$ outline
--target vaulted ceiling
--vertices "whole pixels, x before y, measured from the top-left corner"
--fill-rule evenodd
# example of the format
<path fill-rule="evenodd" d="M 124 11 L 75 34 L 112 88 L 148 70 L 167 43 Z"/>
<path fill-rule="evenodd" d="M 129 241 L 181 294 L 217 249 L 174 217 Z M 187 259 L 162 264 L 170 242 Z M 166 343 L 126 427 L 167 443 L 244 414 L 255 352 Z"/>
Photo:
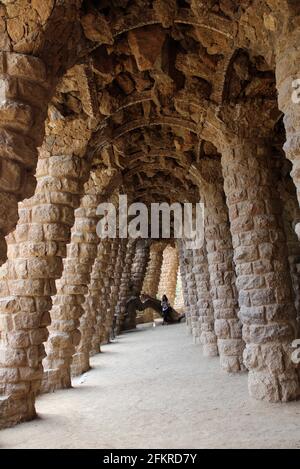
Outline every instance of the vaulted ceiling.
<path fill-rule="evenodd" d="M 209 110 L 234 123 L 236 119 L 242 119 L 246 126 L 251 115 L 249 111 L 254 102 L 263 101 L 268 123 L 272 129 L 280 117 L 277 105 L 272 49 L 272 12 L 276 10 L 276 2 L 258 2 L 250 0 L 109 0 L 93 1 L 82 2 L 80 21 L 85 38 L 83 58 L 64 75 L 58 86 L 50 107 L 48 123 L 50 127 L 56 121 L 75 122 L 75 139 L 87 138 L 89 153 L 94 171 L 104 166 L 112 168 L 122 176 L 123 187 L 135 194 L 134 198 L 150 202 L 158 197 L 163 200 L 184 202 L 188 199 L 199 199 L 198 185 L 201 178 L 212 179 L 215 167 L 218 173 L 220 157 L 216 148 L 202 132 L 208 119 Z M 246 113 L 237 115 L 237 105 L 242 103 Z M 256 17 L 258 4 L 261 9 L 259 22 Z M 252 41 L 252 34 L 256 34 L 256 40 Z"/>

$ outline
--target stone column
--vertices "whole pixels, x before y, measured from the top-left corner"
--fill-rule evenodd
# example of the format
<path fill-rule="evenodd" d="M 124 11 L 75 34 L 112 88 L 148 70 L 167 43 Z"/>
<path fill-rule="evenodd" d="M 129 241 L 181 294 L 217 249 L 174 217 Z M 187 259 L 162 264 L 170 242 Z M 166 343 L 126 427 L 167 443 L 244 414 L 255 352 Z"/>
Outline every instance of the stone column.
<path fill-rule="evenodd" d="M 111 302 L 112 300 L 112 318 L 115 322 L 115 334 L 117 334 L 117 325 L 118 309 L 118 305 L 120 294 L 120 290 L 122 282 L 123 273 L 125 268 L 125 264 L 127 251 L 128 239 L 118 239 L 118 251 L 116 265 L 115 270 L 113 274 L 114 282 L 114 286 L 113 288 Z M 109 330 L 111 330 L 112 323 Z"/>
<path fill-rule="evenodd" d="M 197 292 L 197 311 L 198 323 L 195 329 L 197 334 L 195 342 L 201 341 L 200 342 L 203 346 L 203 356 L 218 356 L 217 338 L 214 329 L 214 312 L 211 295 L 210 279 L 207 258 L 206 245 L 202 248 L 196 249 L 193 250 L 193 270 Z"/>
<path fill-rule="evenodd" d="M 44 364 L 45 368 L 42 390 L 44 392 L 57 389 L 66 388 L 71 386 L 70 368 L 73 354 L 80 340 L 79 320 L 84 311 L 82 306 L 90 279 L 90 274 L 97 251 L 97 246 L 99 238 L 96 232 L 97 219 L 96 210 L 100 200 L 99 195 L 91 192 L 82 197 L 79 208 L 75 211 L 75 222 L 71 234 L 71 242 L 67 247 L 67 256 L 64 260 L 64 266 L 62 278 L 56 282 L 57 292 L 53 299 L 53 306 L 51 312 L 51 325 L 49 329 L 50 333 L 46 347 L 47 357 Z"/>
<path fill-rule="evenodd" d="M 186 309 L 187 324 L 188 332 L 192 334 L 194 342 L 197 343 L 198 339 L 200 335 L 199 331 L 198 312 L 197 304 L 198 300 L 197 293 L 197 289 L 194 271 L 193 270 L 194 265 L 193 262 L 193 249 L 187 249 L 186 245 L 184 241 L 182 241 L 182 246 L 180 254 L 181 262 L 181 266 L 183 273 L 182 277 L 185 283 Z"/>
<path fill-rule="evenodd" d="M 30 419 L 35 416 L 34 400 L 42 379 L 42 360 L 45 355 L 43 343 L 47 340 L 48 333 L 46 328 L 50 323 L 51 295 L 56 294 L 55 281 L 62 274 L 62 259 L 65 255 L 66 245 L 70 238 L 70 233 L 74 218 L 74 209 L 78 206 L 83 183 L 88 173 L 86 161 L 81 157 L 73 155 L 55 156 L 44 146 L 41 151 L 36 176 L 38 181 L 35 195 L 19 205 L 20 218 L 15 232 L 8 236 L 8 261 L 1 269 L 0 329 L 1 333 L 1 391 L 0 410 L 5 415 L 7 425 Z"/>
<path fill-rule="evenodd" d="M 117 259 L 119 243 L 119 239 L 107 239 L 107 241 L 104 252 L 99 263 L 98 269 L 100 268 L 97 280 L 97 284 L 100 288 L 102 284 L 101 292 L 102 291 L 100 298 L 98 298 L 97 313 L 97 323 L 94 336 L 91 342 L 97 344 L 97 348 L 104 344 L 109 344 L 113 313 L 115 306 L 112 302 L 116 302 L 115 295 L 115 281 L 114 277 L 115 273 L 115 267 Z M 92 355 L 93 353 L 93 347 L 92 349 Z"/>
<path fill-rule="evenodd" d="M 89 305 L 89 309 L 94 311 L 95 317 L 95 322 L 94 329 L 91 341 L 91 345 L 90 356 L 100 352 L 103 333 L 103 323 L 106 312 L 107 304 L 107 300 L 109 296 L 110 288 L 110 278 L 108 275 L 108 268 L 111 264 L 111 257 L 112 239 L 103 239 L 99 245 L 97 256 L 94 263 L 91 275 L 88 300 Z"/>
<path fill-rule="evenodd" d="M 298 336 L 299 338 L 300 326 L 300 244 L 294 228 L 300 221 L 300 209 L 297 198 L 296 190 L 292 180 L 288 175 L 280 179 L 278 187 L 279 195 L 282 202 L 282 213 L 284 230 L 287 242 L 288 258 L 294 293 L 294 301 L 297 315 L 298 327 Z"/>
<path fill-rule="evenodd" d="M 129 289 L 129 296 L 140 296 L 142 289 L 147 266 L 149 258 L 150 249 L 148 240 L 142 239 L 138 239 L 136 242 L 135 254 L 132 265 L 131 272 L 131 279 Z M 124 329 L 131 329 L 136 327 L 136 315 L 130 315 L 132 316 L 127 316 L 124 322 Z"/>
<path fill-rule="evenodd" d="M 37 162 L 37 147 L 41 145 L 44 137 L 44 125 L 50 93 L 50 88 L 45 65 L 39 58 L 27 55 L 9 52 L 0 52 L 0 71 L 1 97 L 0 112 L 1 116 L 0 129 L 1 153 L 0 188 L 0 264 L 6 260 L 6 245 L 4 237 L 15 228 L 18 218 L 18 211 L 17 202 L 33 195 L 36 183 L 34 175 Z"/>
<path fill-rule="evenodd" d="M 158 292 L 159 280 L 160 282 L 161 269 L 163 258 L 163 250 L 165 246 L 165 243 L 157 242 L 152 242 L 150 249 L 150 258 L 147 267 L 142 290 L 144 294 L 149 296 L 155 298 Z M 151 308 L 147 308 L 146 310 L 137 314 L 137 323 L 144 323 L 153 321 L 155 312 Z"/>
<path fill-rule="evenodd" d="M 123 270 L 120 283 L 119 295 L 116 307 L 117 323 L 116 332 L 120 334 L 121 328 L 122 329 L 125 318 L 126 306 L 126 302 L 129 296 L 130 289 L 131 283 L 131 274 L 132 266 L 135 254 L 136 240 L 129 239 L 127 244 Z"/>
<path fill-rule="evenodd" d="M 179 258 L 180 274 L 181 275 L 182 289 L 184 304 L 184 310 L 186 318 L 186 324 L 188 333 L 191 333 L 191 324 L 189 306 L 189 300 L 187 284 L 186 273 L 185 250 L 185 245 L 183 240 L 181 240 L 177 242 Z"/>
<path fill-rule="evenodd" d="M 159 285 L 158 290 L 159 297 L 161 298 L 164 293 L 167 296 L 171 305 L 175 305 L 174 304 L 176 293 L 177 275 L 179 263 L 178 256 L 178 252 L 176 247 L 167 246 L 163 253 L 163 260 Z"/>
<path fill-rule="evenodd" d="M 110 262 L 107 269 L 107 275 L 109 282 L 109 291 L 107 296 L 107 300 L 104 307 L 101 326 L 101 344 L 106 344 L 110 342 L 111 333 L 114 317 L 116 305 L 118 298 L 118 293 L 119 277 L 118 270 L 120 270 L 122 266 L 122 257 L 120 254 L 120 244 L 121 244 L 119 239 L 113 239 L 112 242 L 111 249 Z"/>
<path fill-rule="evenodd" d="M 136 296 L 139 296 L 142 290 L 144 280 L 150 253 L 150 248 L 147 240 L 141 239 L 137 241 L 136 246 L 135 255 L 133 261 L 131 272 L 132 278 L 132 282 L 131 293 Z"/>
<path fill-rule="evenodd" d="M 177 278 L 177 285 L 176 290 L 177 288 L 176 295 L 174 305 L 175 309 L 179 312 L 183 311 L 184 309 L 184 302 L 183 293 L 182 282 L 181 277 L 180 268 L 178 269 Z"/>
<path fill-rule="evenodd" d="M 238 298 L 235 284 L 236 280 L 233 261 L 233 249 L 228 217 L 228 213 L 222 183 L 218 182 L 214 184 L 203 184 L 202 189 L 202 194 L 205 207 L 204 219 L 205 225 L 205 235 L 211 290 L 211 295 L 213 303 L 215 322 L 215 331 L 220 359 L 220 364 L 222 369 L 228 372 L 236 372 L 244 370 L 243 359 L 243 355 L 244 343 L 242 339 L 242 326 L 238 316 Z"/>
<path fill-rule="evenodd" d="M 249 370 L 248 381 L 250 395 L 256 398 L 271 401 L 285 401 L 298 398 L 300 390 L 297 372 L 291 361 L 291 342 L 295 338 L 296 324 L 296 314 L 292 296 L 292 285 L 289 271 L 287 247 L 282 223 L 281 206 L 273 173 L 270 168 L 270 142 L 263 139 L 242 139 L 231 137 L 227 145 L 224 144 L 222 160 L 225 190 L 229 212 L 234 250 L 234 261 L 236 265 L 237 285 L 239 293 L 240 315 L 243 325 L 243 337 L 246 343 L 244 362 Z"/>
<path fill-rule="evenodd" d="M 298 27 L 294 32 L 290 30 L 279 39 L 276 46 L 276 78 L 278 93 L 278 105 L 280 110 L 284 112 L 284 121 L 286 132 L 286 141 L 284 148 L 287 158 L 290 159 L 293 165 L 293 169 L 291 174 L 297 190 L 298 201 L 300 205 L 300 92 L 299 94 L 300 84 L 299 66 L 300 60 L 300 35 Z M 296 229 L 298 237 L 300 239 L 300 226 L 299 223 Z"/>
<path fill-rule="evenodd" d="M 102 311 L 99 327 L 96 333 L 96 325 L 97 321 L 96 314 L 99 298 L 91 298 L 90 295 L 95 293 L 95 289 L 93 289 L 96 269 L 95 264 L 99 262 L 96 257 L 93 265 L 90 283 L 88 287 L 88 291 L 83 306 L 84 313 L 80 319 L 80 327 L 79 329 L 81 336 L 80 342 L 73 357 L 71 369 L 72 376 L 76 376 L 82 374 L 90 369 L 90 356 L 100 352 L 100 348 L 101 344 L 109 342 L 112 326 L 116 300 L 119 285 L 120 273 L 122 269 L 123 252 L 124 242 L 120 243 L 118 239 L 111 242 L 111 247 L 109 259 L 110 261 L 106 267 L 110 269 L 108 274 L 100 270 L 100 274 L 103 278 L 106 274 L 109 281 L 110 294 L 106 303 L 106 313 Z M 96 340 L 92 345 L 94 333 L 99 334 Z M 102 296 L 102 291 L 98 289 L 97 294 Z M 103 248 L 103 239 L 100 246 Z"/>

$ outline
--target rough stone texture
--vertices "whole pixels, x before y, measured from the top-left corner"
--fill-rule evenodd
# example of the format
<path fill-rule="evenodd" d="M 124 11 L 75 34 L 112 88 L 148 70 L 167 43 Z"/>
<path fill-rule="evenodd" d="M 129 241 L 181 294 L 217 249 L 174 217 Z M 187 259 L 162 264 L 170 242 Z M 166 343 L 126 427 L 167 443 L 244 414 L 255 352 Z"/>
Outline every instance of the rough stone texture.
<path fill-rule="evenodd" d="M 107 297 L 106 307 L 104 312 L 102 324 L 101 337 L 102 337 L 101 342 L 103 344 L 109 343 L 110 341 L 112 329 L 116 307 L 118 300 L 118 296 L 119 288 L 121 281 L 121 273 L 124 259 L 123 256 L 124 253 L 122 243 L 119 239 L 115 239 L 112 244 L 110 262 L 108 268 L 107 273 L 109 280 L 109 293 Z"/>
<path fill-rule="evenodd" d="M 38 181 L 35 195 L 19 205 L 19 221 L 15 232 L 7 237 L 8 249 L 8 262 L 2 267 L 1 278 L 1 349 L 4 356 L 12 357 L 2 362 L 2 391 L 7 407 L 6 415 L 8 424 L 33 418 L 35 414 L 34 404 L 35 396 L 39 389 L 42 376 L 42 360 L 45 355 L 43 343 L 47 340 L 48 333 L 46 328 L 50 323 L 51 296 L 56 293 L 55 280 L 62 275 L 62 259 L 65 255 L 66 245 L 70 238 L 70 232 L 74 219 L 74 209 L 78 206 L 84 180 L 86 179 L 88 166 L 80 151 L 70 143 L 67 154 L 58 155 L 54 128 L 51 134 L 51 146 L 47 140 L 40 151 L 39 160 L 36 176 Z M 65 138 L 67 142 L 68 131 L 66 126 Z"/>
<path fill-rule="evenodd" d="M 178 270 L 177 276 L 176 293 L 176 295 L 174 305 L 175 309 L 180 312 L 183 311 L 184 307 L 184 302 L 181 277 L 180 271 L 180 267 Z"/>
<path fill-rule="evenodd" d="M 131 269 L 131 279 L 129 285 L 129 293 L 128 297 L 135 296 L 139 296 L 142 292 L 143 284 L 149 259 L 150 253 L 150 248 L 148 240 L 142 239 L 138 239 L 136 243 L 135 249 L 135 253 L 132 264 Z M 124 330 L 136 328 L 136 314 L 129 315 L 125 319 L 123 326 Z"/>
<path fill-rule="evenodd" d="M 96 255 L 99 238 L 96 232 L 96 226 L 99 219 L 95 213 L 100 201 L 100 196 L 89 180 L 85 194 L 81 199 L 80 206 L 75 212 L 75 222 L 71 234 L 71 242 L 67 247 L 67 255 L 64 261 L 63 275 L 57 283 L 57 293 L 53 299 L 53 307 L 50 313 L 51 317 L 50 335 L 46 347 L 47 357 L 44 363 L 45 373 L 43 384 L 43 391 L 54 390 L 71 386 L 70 369 L 73 353 L 80 340 L 79 320 L 83 313 L 82 305 L 89 281 L 92 268 Z"/>
<path fill-rule="evenodd" d="M 198 321 L 198 314 L 197 301 L 198 301 L 196 284 L 195 275 L 193 271 L 193 250 L 187 248 L 185 241 L 181 241 L 181 246 L 180 259 L 181 257 L 180 264 L 181 272 L 183 272 L 182 278 L 184 279 L 184 297 L 186 297 L 186 305 L 185 312 L 187 320 L 187 328 L 194 338 L 196 343 L 200 334 L 200 325 Z"/>
<path fill-rule="evenodd" d="M 163 261 L 161 269 L 161 274 L 158 288 L 158 292 L 159 298 L 162 298 L 163 294 L 166 294 L 171 305 L 174 306 L 176 292 L 177 276 L 179 264 L 178 256 L 178 252 L 176 247 L 168 246 L 164 249 L 163 256 Z"/>
<path fill-rule="evenodd" d="M 185 250 L 185 245 L 184 240 L 179 240 L 177 243 L 178 248 L 180 272 L 182 284 L 182 288 L 184 303 L 184 311 L 186 318 L 186 324 L 187 330 L 190 334 L 191 332 L 191 321 L 190 319 L 189 300 L 187 282 L 186 273 Z"/>
<path fill-rule="evenodd" d="M 299 394 L 299 386 L 297 373 L 291 361 L 291 350 L 290 345 L 296 334 L 296 312 L 293 302 L 291 278 L 290 277 L 286 242 L 281 215 L 281 206 L 273 175 L 270 166 L 270 151 L 267 141 L 238 140 L 231 142 L 232 148 L 227 147 L 224 151 L 222 162 L 224 177 L 224 184 L 229 210 L 237 277 L 237 286 L 239 293 L 240 315 L 243 325 L 243 338 L 246 343 L 244 362 L 249 370 L 249 392 L 253 397 L 274 401 L 295 399 Z"/>
<path fill-rule="evenodd" d="M 294 301 L 297 315 L 298 327 L 298 337 L 300 331 L 299 326 L 300 328 L 300 244 L 294 227 L 300 222 L 300 210 L 295 187 L 290 176 L 285 175 L 280 178 L 278 189 L 280 198 L 282 202 L 282 209 L 283 225 L 287 243 L 289 266 L 290 264 L 290 270 L 294 293 Z"/>
<path fill-rule="evenodd" d="M 284 147 L 286 155 L 291 161 L 293 165 L 293 169 L 291 174 L 297 190 L 298 202 L 300 202 L 300 153 L 299 126 L 300 106 L 292 100 L 295 89 L 293 86 L 293 81 L 299 79 L 299 57 L 300 49 L 299 45 L 300 37 L 298 29 L 291 19 L 291 24 L 290 31 L 279 38 L 277 42 L 276 53 L 276 83 L 278 91 L 278 108 L 284 112 L 284 121 L 286 132 L 286 140 Z M 298 91 L 295 97 L 299 97 Z"/>
<path fill-rule="evenodd" d="M 203 352 L 204 356 L 214 356 L 218 355 L 217 339 L 214 328 L 214 312 L 211 294 L 210 280 L 207 257 L 206 246 L 205 246 L 200 249 L 193 249 L 193 271 L 195 279 L 197 295 L 198 300 L 197 305 L 198 327 L 195 328 L 196 336 L 195 342 L 199 340 L 203 347 Z"/>
<path fill-rule="evenodd" d="M 116 313 L 117 317 L 116 324 L 116 332 L 119 333 L 122 329 L 125 318 L 126 308 L 126 302 L 129 297 L 130 293 L 131 276 L 132 266 L 135 254 L 136 244 L 136 240 L 129 239 L 127 245 L 125 260 L 120 282 L 120 286 L 117 304 L 116 307 Z"/>
<path fill-rule="evenodd" d="M 102 187 L 102 170 L 109 169 L 112 179 L 103 201 L 109 201 L 112 194 L 127 194 L 132 202 L 144 202 L 149 207 L 151 202 L 198 202 L 200 197 L 206 204 L 205 231 L 208 271 L 205 252 L 186 249 L 184 239 L 177 242 L 187 327 L 202 344 L 205 354 L 216 353 L 216 334 L 222 369 L 237 371 L 243 368 L 241 355 L 243 347 L 236 292 L 239 291 L 240 313 L 246 347 L 244 361 L 249 370 L 250 394 L 257 398 L 278 401 L 296 398 L 299 394 L 298 370 L 290 362 L 290 341 L 299 334 L 294 301 L 299 315 L 299 244 L 293 231 L 300 237 L 299 210 L 300 193 L 299 106 L 295 100 L 299 94 L 292 82 L 299 78 L 299 3 L 291 0 L 214 0 L 208 1 L 142 0 L 103 2 L 5 0 L 0 4 L 0 146 L 0 263 L 6 260 L 5 234 L 8 243 L 7 261 L 1 269 L 0 313 L 0 412 L 4 426 L 35 417 L 34 397 L 40 385 L 51 298 L 55 293 L 55 281 L 62 275 L 62 264 L 83 185 L 89 174 L 98 189 Z M 48 362 L 55 361 L 55 370 L 67 363 L 65 381 L 69 385 L 69 366 L 77 339 L 80 314 L 82 339 L 72 366 L 76 373 L 88 368 L 88 355 L 99 351 L 101 342 L 109 341 L 116 312 L 118 332 L 124 325 L 126 302 L 130 295 L 141 293 L 148 255 L 134 241 L 106 240 L 96 246 L 95 233 L 90 228 L 88 211 L 82 206 L 84 222 L 79 230 L 76 222 L 63 276 L 58 283 L 60 291 L 55 297 Z M 175 267 L 170 278 L 173 290 L 168 295 L 172 303 L 176 277 Z M 37 148 L 41 146 L 36 176 L 38 184 L 34 197 Z M 64 314 L 71 311 L 75 314 L 67 325 Z M 221 165 L 224 173 L 227 204 L 224 197 Z M 19 207 L 20 220 L 13 234 L 18 218 L 18 202 L 25 200 Z M 65 349 L 60 338 L 67 338 Z M 208 300 L 210 283 L 212 303 Z M 90 198 L 85 191 L 83 201 Z"/>
<path fill-rule="evenodd" d="M 207 255 L 215 322 L 215 332 L 217 339 L 221 368 L 228 372 L 237 372 L 244 369 L 243 360 L 243 354 L 244 344 L 242 338 L 241 323 L 238 317 L 238 301 L 236 287 L 236 279 L 233 262 L 233 252 L 231 235 L 229 226 L 228 215 L 223 188 L 219 182 L 215 184 L 207 185 L 203 191 L 203 198 L 205 206 L 205 213 L 204 218 Z"/>
<path fill-rule="evenodd" d="M 161 271 L 163 260 L 163 251 L 166 243 L 160 242 L 156 242 L 151 244 L 150 249 L 150 256 L 145 275 L 142 289 L 142 293 L 151 297 L 156 298 L 160 281 Z M 137 313 L 137 324 L 142 323 L 151 322 L 157 316 L 157 312 L 149 308 L 145 310 Z"/>
<path fill-rule="evenodd" d="M 109 307 L 110 307 L 111 290 L 113 281 L 113 270 L 112 265 L 114 265 L 116 253 L 116 240 L 112 239 L 106 239 L 102 241 L 103 243 L 103 248 L 101 251 L 97 264 L 97 270 L 92 278 L 96 292 L 98 288 L 99 294 L 96 305 L 96 327 L 93 335 L 91 352 L 92 354 L 100 349 L 101 345 L 107 343 L 109 340 L 109 335 L 107 333 L 105 324 L 107 320 Z"/>
<path fill-rule="evenodd" d="M 101 343 L 108 343 L 111 335 L 115 312 L 115 307 L 117 301 L 126 250 L 126 240 L 116 241 L 113 246 L 116 246 L 116 251 L 111 252 L 110 261 L 111 271 L 99 272 L 103 278 L 107 274 L 111 289 L 106 315 L 104 311 L 103 319 L 99 325 L 99 328 L 96 327 L 97 321 L 96 315 L 97 307 L 102 291 L 95 287 L 95 278 L 97 267 L 94 265 L 99 262 L 98 258 L 102 253 L 100 249 L 97 250 L 97 255 L 92 268 L 88 289 L 83 306 L 84 313 L 80 319 L 80 325 L 79 329 L 81 337 L 79 345 L 76 348 L 76 352 L 73 356 L 71 371 L 73 376 L 79 375 L 89 370 L 90 366 L 89 358 L 96 353 L 100 352 Z M 99 297 L 92 296 L 96 293 Z M 94 335 L 94 343 L 92 343 Z M 104 242 L 101 239 L 101 244 Z"/>
<path fill-rule="evenodd" d="M 36 167 L 38 154 L 36 148 L 42 144 L 44 132 L 43 125 L 46 118 L 50 84 L 47 80 L 46 65 L 38 58 L 10 52 L 0 52 L 0 91 L 1 95 L 0 118 L 1 166 L 0 171 L 0 198 L 1 202 L 0 219 L 0 263 L 4 262 L 6 258 L 6 247 L 3 237 L 13 230 L 18 220 L 17 202 L 33 195 L 35 187 L 34 171 Z"/>
<path fill-rule="evenodd" d="M 96 258 L 93 266 L 87 299 L 89 306 L 89 310 L 95 314 L 95 323 L 91 343 L 90 355 L 92 356 L 101 351 L 101 346 L 103 335 L 103 322 L 106 312 L 107 297 L 109 297 L 110 279 L 108 276 L 108 267 L 111 263 L 111 255 L 112 239 L 102 239 L 98 246 L 97 258 Z"/>

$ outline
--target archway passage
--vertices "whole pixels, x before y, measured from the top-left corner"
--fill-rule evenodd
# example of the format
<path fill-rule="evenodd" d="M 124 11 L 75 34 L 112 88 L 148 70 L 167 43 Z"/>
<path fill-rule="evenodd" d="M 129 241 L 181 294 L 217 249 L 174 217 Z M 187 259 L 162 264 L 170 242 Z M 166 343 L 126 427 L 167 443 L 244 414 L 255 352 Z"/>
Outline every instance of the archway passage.
<path fill-rule="evenodd" d="M 294 401 L 287 406 L 269 405 L 258 405 L 245 396 L 246 374 L 231 376 L 220 372 L 218 357 L 208 359 L 202 355 L 185 333 L 185 324 L 154 328 L 150 325 L 139 325 L 137 331 L 124 333 L 113 343 L 102 346 L 102 353 L 91 358 L 92 370 L 73 380 L 73 389 L 43 395 L 37 402 L 38 420 L 27 422 L 19 426 L 1 431 L 1 442 L 4 448 L 66 448 L 66 440 L 69 448 L 110 448 L 114 445 L 119 448 L 180 448 L 188 446 L 195 448 L 296 448 L 300 445 L 297 432 L 299 404 Z M 178 367 L 179 360 L 182 366 Z"/>
<path fill-rule="evenodd" d="M 124 331 L 135 329 L 137 324 L 158 320 L 152 309 L 128 311 L 131 298 L 167 296 L 174 308 L 178 270 L 180 274 L 181 305 L 198 354 L 220 364 L 220 373 L 228 373 L 235 387 L 234 375 L 244 375 L 252 399 L 274 402 L 297 400 L 300 394 L 299 370 L 292 341 L 299 338 L 299 232 L 299 85 L 297 78 L 299 59 L 299 11 L 294 2 L 247 1 L 135 0 L 48 2 L 44 5 L 19 1 L 1 4 L 0 55 L 1 104 L 0 109 L 0 262 L 0 429 L 36 418 L 35 401 L 41 393 L 72 387 L 72 378 L 90 370 L 92 357 Z M 178 224 L 188 205 L 193 205 L 189 220 L 192 226 L 201 211 L 201 243 L 193 243 L 184 229 L 178 232 Z M 98 233 L 114 216 L 110 209 L 116 210 L 118 223 L 105 239 Z M 160 224 L 151 218 L 153 205 L 164 213 Z M 178 358 L 178 367 L 185 367 Z"/>

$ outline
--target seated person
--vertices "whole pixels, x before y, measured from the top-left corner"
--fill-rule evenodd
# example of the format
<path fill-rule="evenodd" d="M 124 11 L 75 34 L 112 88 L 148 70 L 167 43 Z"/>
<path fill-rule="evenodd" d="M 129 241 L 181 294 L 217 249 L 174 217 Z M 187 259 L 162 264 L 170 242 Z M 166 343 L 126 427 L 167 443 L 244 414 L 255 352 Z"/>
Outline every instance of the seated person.
<path fill-rule="evenodd" d="M 162 298 L 161 304 L 163 319 L 163 324 L 167 324 L 171 318 L 170 317 L 171 308 L 170 305 L 169 301 L 166 295 L 164 294 Z"/>

